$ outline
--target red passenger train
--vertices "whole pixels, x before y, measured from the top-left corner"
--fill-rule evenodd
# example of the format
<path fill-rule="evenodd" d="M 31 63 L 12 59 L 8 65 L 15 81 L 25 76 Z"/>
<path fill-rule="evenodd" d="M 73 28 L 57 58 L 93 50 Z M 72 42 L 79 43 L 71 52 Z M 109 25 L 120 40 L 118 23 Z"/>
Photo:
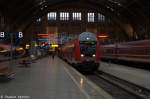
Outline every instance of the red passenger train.
<path fill-rule="evenodd" d="M 150 63 L 150 39 L 146 40 L 134 41 L 121 43 L 106 45 L 102 46 L 102 52 L 103 56 L 102 56 L 103 58 L 112 59 L 121 60 L 133 62 L 148 63 Z"/>
<path fill-rule="evenodd" d="M 97 70 L 98 69 L 101 55 L 100 54 L 100 45 L 98 41 L 97 43 L 97 38 L 95 34 L 93 33 L 88 32 L 84 32 L 82 33 L 81 33 L 77 39 L 69 42 L 65 44 L 65 45 L 60 48 L 61 50 L 61 57 L 68 62 L 78 70 L 81 71 L 90 71 L 92 72 Z"/>

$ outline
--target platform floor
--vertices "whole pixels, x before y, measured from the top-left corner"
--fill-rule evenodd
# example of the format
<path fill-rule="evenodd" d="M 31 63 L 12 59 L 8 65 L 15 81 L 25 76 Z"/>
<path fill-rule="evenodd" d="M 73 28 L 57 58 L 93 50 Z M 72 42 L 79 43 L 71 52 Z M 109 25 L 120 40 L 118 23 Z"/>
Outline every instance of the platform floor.
<path fill-rule="evenodd" d="M 90 81 L 89 81 L 83 76 L 76 71 L 63 61 L 60 59 L 56 57 L 54 60 L 50 58 L 46 58 L 38 60 L 34 63 L 31 64 L 31 67 L 27 68 L 21 68 L 17 66 L 20 66 L 17 61 L 13 62 L 14 66 L 10 63 L 9 62 L 0 64 L 3 65 L 12 65 L 15 71 L 16 72 L 15 77 L 12 81 L 5 83 L 0 83 L 0 98 L 5 97 L 1 99 L 9 99 L 8 97 L 15 97 L 10 99 L 112 99 L 114 98 L 112 97 L 100 88 Z M 18 98 L 21 96 L 23 98 Z"/>
<path fill-rule="evenodd" d="M 120 78 L 128 81 L 133 83 L 144 87 L 150 89 L 150 71 L 146 70 L 139 69 L 125 66 L 121 65 L 115 64 L 110 63 L 102 62 L 100 68 L 98 69 L 108 73 Z"/>

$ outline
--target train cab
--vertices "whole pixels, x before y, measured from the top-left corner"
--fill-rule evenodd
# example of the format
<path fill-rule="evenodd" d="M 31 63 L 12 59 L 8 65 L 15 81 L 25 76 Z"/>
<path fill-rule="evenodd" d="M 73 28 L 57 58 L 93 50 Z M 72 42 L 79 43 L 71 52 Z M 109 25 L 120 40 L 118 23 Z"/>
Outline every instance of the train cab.
<path fill-rule="evenodd" d="M 96 71 L 98 69 L 100 62 L 100 45 L 98 41 L 97 43 L 97 38 L 95 34 L 93 33 L 88 32 L 84 32 L 82 33 L 81 33 L 77 39 L 69 42 L 63 45 L 65 46 L 62 46 L 61 51 L 62 55 L 61 55 L 65 60 L 71 64 L 77 69 L 80 71 Z"/>

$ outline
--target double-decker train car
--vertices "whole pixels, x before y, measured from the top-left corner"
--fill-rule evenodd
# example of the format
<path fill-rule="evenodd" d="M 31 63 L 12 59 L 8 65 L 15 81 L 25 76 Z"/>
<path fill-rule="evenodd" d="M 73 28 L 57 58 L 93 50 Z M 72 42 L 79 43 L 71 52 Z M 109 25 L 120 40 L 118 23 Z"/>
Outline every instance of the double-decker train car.
<path fill-rule="evenodd" d="M 149 39 L 147 40 L 134 41 L 128 42 L 120 43 L 105 45 L 102 46 L 102 52 L 103 56 L 102 56 L 103 58 L 112 59 L 121 60 L 133 62 L 144 63 L 150 63 L 150 41 Z"/>
<path fill-rule="evenodd" d="M 68 62 L 74 66 L 77 70 L 82 71 L 92 71 L 92 72 L 98 69 L 100 62 L 99 64 L 100 60 L 100 45 L 98 41 L 97 43 L 97 38 L 95 34 L 93 33 L 88 32 L 84 32 L 80 34 L 78 38 L 67 43 L 63 46 L 59 49 L 61 49 L 60 54 L 61 52 L 61 57 Z"/>

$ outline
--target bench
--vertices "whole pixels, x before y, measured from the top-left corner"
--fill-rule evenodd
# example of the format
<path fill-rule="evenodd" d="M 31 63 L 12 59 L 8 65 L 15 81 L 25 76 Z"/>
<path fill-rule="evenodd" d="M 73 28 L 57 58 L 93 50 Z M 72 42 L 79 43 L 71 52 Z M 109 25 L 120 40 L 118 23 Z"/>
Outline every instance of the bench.
<path fill-rule="evenodd" d="M 11 69 L 7 66 L 0 66 L 0 78 L 12 78 L 14 74 L 15 73 L 11 70 L 13 69 Z"/>

